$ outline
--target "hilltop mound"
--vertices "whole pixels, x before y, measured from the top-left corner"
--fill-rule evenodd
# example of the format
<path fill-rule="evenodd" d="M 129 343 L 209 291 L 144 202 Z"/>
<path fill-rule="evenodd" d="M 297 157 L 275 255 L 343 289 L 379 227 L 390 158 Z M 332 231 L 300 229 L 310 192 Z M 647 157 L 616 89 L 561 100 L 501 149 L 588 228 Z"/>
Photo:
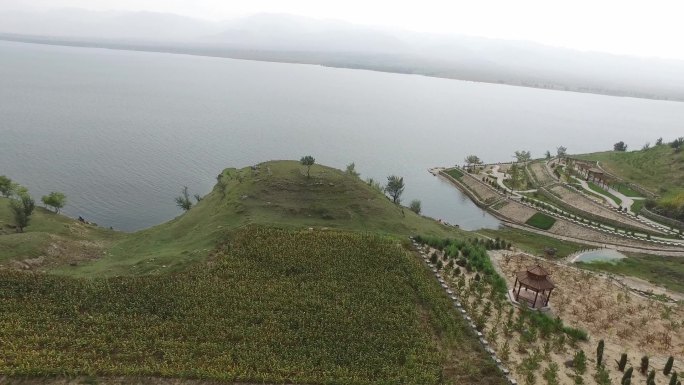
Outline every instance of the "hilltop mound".
<path fill-rule="evenodd" d="M 383 194 L 356 177 L 330 167 L 315 164 L 311 169 L 311 178 L 307 177 L 303 168 L 297 161 L 272 161 L 241 169 L 229 168 L 218 175 L 216 187 L 187 212 L 166 223 L 131 234 L 115 233 L 83 226 L 76 221 L 46 212 L 36 217 L 25 234 L 11 235 L 20 243 L 32 237 L 51 238 L 60 226 L 89 229 L 81 239 L 100 246 L 97 253 L 90 253 L 88 258 L 62 258 L 55 260 L 48 258 L 41 268 L 63 274 L 89 277 L 157 273 L 181 270 L 208 257 L 219 243 L 227 238 L 237 228 L 250 224 L 258 224 L 289 228 L 328 228 L 343 229 L 404 237 L 413 234 L 420 234 L 461 238 L 467 233 L 440 224 L 433 220 L 420 216 L 405 208 L 392 204 Z M 5 260 L 19 260 L 47 254 L 50 242 L 39 242 L 23 250 L 4 246 Z M 0 247 L 10 242 L 8 236 L 0 236 Z M 9 213 L 0 212 L 0 218 L 10 222 Z M 45 227 L 48 216 L 53 223 Z"/>

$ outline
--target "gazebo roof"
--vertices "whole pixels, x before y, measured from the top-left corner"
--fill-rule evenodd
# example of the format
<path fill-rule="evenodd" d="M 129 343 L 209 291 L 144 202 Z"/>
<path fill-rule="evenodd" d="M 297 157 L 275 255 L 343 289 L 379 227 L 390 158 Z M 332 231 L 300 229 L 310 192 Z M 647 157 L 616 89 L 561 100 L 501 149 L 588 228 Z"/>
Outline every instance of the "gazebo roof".
<path fill-rule="evenodd" d="M 548 271 L 539 265 L 536 265 L 525 270 L 517 272 L 516 276 L 519 282 L 528 287 L 534 289 L 539 290 L 543 290 L 552 289 L 556 286 L 550 281 L 548 277 L 550 274 Z"/>

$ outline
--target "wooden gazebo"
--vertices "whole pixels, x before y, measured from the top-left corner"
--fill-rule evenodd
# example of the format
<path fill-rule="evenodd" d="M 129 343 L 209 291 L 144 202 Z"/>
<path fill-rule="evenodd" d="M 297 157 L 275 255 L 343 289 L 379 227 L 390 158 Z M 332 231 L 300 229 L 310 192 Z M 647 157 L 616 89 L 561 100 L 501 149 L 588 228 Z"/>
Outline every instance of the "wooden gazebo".
<path fill-rule="evenodd" d="M 605 176 L 603 171 L 597 168 L 591 168 L 587 170 L 587 176 L 588 180 L 590 178 L 594 181 L 598 181 L 602 183 L 605 183 Z"/>
<path fill-rule="evenodd" d="M 551 293 L 556 286 L 549 279 L 550 273 L 539 265 L 537 265 L 516 273 L 516 278 L 512 293 L 517 302 L 523 300 L 529 303 L 532 308 L 543 307 L 547 307 L 548 305 Z M 525 291 L 521 292 L 522 288 Z M 538 305 L 538 299 L 540 300 Z"/>

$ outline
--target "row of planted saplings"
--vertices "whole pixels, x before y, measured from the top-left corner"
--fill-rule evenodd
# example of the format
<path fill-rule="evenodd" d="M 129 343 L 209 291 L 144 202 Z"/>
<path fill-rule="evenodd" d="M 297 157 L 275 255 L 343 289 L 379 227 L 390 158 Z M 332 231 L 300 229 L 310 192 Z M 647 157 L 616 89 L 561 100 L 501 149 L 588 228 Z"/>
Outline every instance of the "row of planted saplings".
<path fill-rule="evenodd" d="M 619 371 L 623 373 L 620 384 L 623 385 L 631 385 L 632 383 L 634 368 L 631 366 L 627 369 L 628 359 L 626 352 L 621 354 L 620 361 L 616 360 L 617 368 Z M 646 385 L 656 385 L 656 372 L 655 368 L 650 368 L 649 357 L 647 356 L 642 356 L 639 368 L 639 373 L 646 378 Z M 681 382 L 678 378 L 678 373 L 673 371 L 674 357 L 670 356 L 662 370 L 663 375 L 669 377 L 668 385 L 681 385 Z M 604 341 L 600 340 L 597 347 L 597 367 L 604 367 L 603 357 L 604 347 Z"/>

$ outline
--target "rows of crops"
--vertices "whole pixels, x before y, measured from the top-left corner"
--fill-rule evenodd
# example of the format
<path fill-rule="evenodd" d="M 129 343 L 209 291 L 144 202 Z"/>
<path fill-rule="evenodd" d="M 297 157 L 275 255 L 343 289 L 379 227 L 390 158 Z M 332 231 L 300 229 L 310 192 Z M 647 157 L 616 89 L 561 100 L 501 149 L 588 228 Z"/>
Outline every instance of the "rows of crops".
<path fill-rule="evenodd" d="M 394 241 L 367 235 L 332 232 L 298 232 L 256 227 L 237 232 L 214 262 L 180 274 L 84 280 L 37 274 L 0 271 L 0 374 L 13 376 L 80 375 L 136 375 L 197 378 L 252 382 L 343 384 L 431 384 L 442 383 L 503 384 L 503 379 L 455 314 L 450 303 L 416 258 L 400 248 Z"/>

